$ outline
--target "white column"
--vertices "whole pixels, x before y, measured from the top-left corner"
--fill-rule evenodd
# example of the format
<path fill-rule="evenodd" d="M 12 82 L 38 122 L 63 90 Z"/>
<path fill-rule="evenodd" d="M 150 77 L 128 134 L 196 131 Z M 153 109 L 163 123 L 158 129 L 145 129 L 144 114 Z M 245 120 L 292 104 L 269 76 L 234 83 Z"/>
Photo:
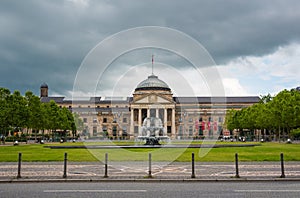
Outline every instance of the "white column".
<path fill-rule="evenodd" d="M 164 135 L 167 135 L 167 110 L 168 109 L 164 108 Z"/>
<path fill-rule="evenodd" d="M 172 137 L 175 138 L 176 134 L 175 136 L 176 131 L 175 126 L 175 110 L 176 109 L 172 108 L 172 125 L 171 129 Z"/>
<path fill-rule="evenodd" d="M 130 126 L 130 134 L 134 134 L 134 110 L 135 109 L 131 108 L 131 113 Z"/>
<path fill-rule="evenodd" d="M 155 117 L 159 118 L 159 109 L 157 107 L 156 112 L 156 113 Z"/>
<path fill-rule="evenodd" d="M 142 133 L 141 129 L 142 123 L 142 110 L 140 107 L 138 110 L 138 131 L 139 135 L 143 135 L 140 133 Z"/>
<path fill-rule="evenodd" d="M 147 111 L 147 116 L 149 119 L 150 115 L 150 108 L 148 106 Z"/>

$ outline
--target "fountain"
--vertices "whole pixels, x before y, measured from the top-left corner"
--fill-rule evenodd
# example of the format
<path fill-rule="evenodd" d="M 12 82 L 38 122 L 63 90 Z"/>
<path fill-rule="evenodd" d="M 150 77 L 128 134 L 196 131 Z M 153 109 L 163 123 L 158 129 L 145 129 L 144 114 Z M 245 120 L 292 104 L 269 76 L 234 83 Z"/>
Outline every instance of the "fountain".
<path fill-rule="evenodd" d="M 156 117 L 147 117 L 149 118 L 145 118 L 143 122 L 143 126 L 141 128 L 140 135 L 136 138 L 139 140 L 144 140 L 146 141 L 145 145 L 160 145 L 159 141 L 164 140 L 169 140 L 169 137 L 164 134 L 164 130 L 161 119 Z"/>

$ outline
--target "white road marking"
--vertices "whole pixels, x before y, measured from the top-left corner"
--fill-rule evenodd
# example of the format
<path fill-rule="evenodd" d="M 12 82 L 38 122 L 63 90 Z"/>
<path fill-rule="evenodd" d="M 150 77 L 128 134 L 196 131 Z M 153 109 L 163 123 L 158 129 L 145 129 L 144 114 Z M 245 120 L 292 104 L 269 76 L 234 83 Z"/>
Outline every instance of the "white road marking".
<path fill-rule="evenodd" d="M 243 192 L 246 193 L 257 193 L 272 192 L 286 192 L 284 193 L 288 192 L 292 192 L 290 193 L 296 192 L 294 193 L 300 192 L 300 190 L 277 190 L 273 189 L 275 190 L 234 190 L 234 192 L 243 193 Z"/>
<path fill-rule="evenodd" d="M 126 193 L 134 193 L 147 192 L 147 190 L 123 190 L 119 189 L 115 190 L 93 190 L 87 189 L 83 190 L 79 190 L 73 189 L 75 190 L 45 190 L 42 192 L 47 193 L 113 193 L 117 192 Z"/>

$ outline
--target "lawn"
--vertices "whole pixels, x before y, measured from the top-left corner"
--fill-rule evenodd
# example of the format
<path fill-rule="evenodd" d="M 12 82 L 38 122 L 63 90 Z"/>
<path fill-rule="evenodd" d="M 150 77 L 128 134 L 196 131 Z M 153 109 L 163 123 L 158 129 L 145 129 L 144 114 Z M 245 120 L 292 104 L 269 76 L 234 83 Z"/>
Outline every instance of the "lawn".
<path fill-rule="evenodd" d="M 239 161 L 279 161 L 281 152 L 284 153 L 284 157 L 286 161 L 300 161 L 300 144 L 272 143 L 263 143 L 258 146 L 252 147 L 237 147 L 215 148 L 209 149 L 205 148 L 201 149 L 195 148 L 190 148 L 186 149 L 182 148 L 165 148 L 153 149 L 149 148 L 145 149 L 140 148 L 128 149 L 52 149 L 43 147 L 46 145 L 36 144 L 22 144 L 18 146 L 0 146 L 0 162 L 16 162 L 18 159 L 18 153 L 21 152 L 23 161 L 63 161 L 65 152 L 68 153 L 68 161 L 96 161 L 103 160 L 106 152 L 109 156 L 109 160 L 114 161 L 144 161 L 148 159 L 148 153 L 151 152 L 153 161 L 170 161 L 187 162 L 191 160 L 191 153 L 194 152 L 196 161 L 214 162 L 233 162 L 235 153 L 239 153 Z M 50 144 L 53 145 L 83 145 L 83 143 L 64 143 L 62 144 Z M 124 145 L 129 144 L 128 142 L 116 142 L 112 144 Z M 229 144 L 225 142 L 222 143 L 218 142 L 218 144 Z M 97 143 L 89 143 L 89 145 L 93 145 Z M 113 143 L 105 143 L 105 145 L 111 144 Z"/>

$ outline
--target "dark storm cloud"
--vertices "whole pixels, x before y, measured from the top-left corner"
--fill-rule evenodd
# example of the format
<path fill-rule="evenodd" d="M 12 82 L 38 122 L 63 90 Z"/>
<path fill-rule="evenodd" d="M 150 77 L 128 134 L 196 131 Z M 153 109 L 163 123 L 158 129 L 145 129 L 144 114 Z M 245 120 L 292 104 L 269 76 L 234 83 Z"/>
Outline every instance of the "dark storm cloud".
<path fill-rule="evenodd" d="M 122 30 L 138 26 L 151 25 L 170 27 L 186 33 L 202 43 L 211 54 L 218 64 L 222 64 L 236 57 L 248 55 L 260 55 L 269 53 L 278 47 L 293 42 L 299 42 L 300 26 L 296 25 L 300 22 L 300 3 L 296 0 L 264 0 L 243 1 L 237 0 L 213 0 L 201 1 L 197 0 L 183 1 L 166 0 L 162 1 L 143 1 L 139 0 L 121 1 L 48 0 L 43 1 L 37 0 L 20 1 L 16 0 L 1 0 L 0 5 L 0 85 L 12 89 L 18 89 L 23 92 L 29 89 L 38 94 L 39 85 L 43 82 L 47 82 L 52 91 L 65 96 L 67 91 L 71 90 L 77 70 L 86 54 L 99 42 L 108 36 Z"/>

